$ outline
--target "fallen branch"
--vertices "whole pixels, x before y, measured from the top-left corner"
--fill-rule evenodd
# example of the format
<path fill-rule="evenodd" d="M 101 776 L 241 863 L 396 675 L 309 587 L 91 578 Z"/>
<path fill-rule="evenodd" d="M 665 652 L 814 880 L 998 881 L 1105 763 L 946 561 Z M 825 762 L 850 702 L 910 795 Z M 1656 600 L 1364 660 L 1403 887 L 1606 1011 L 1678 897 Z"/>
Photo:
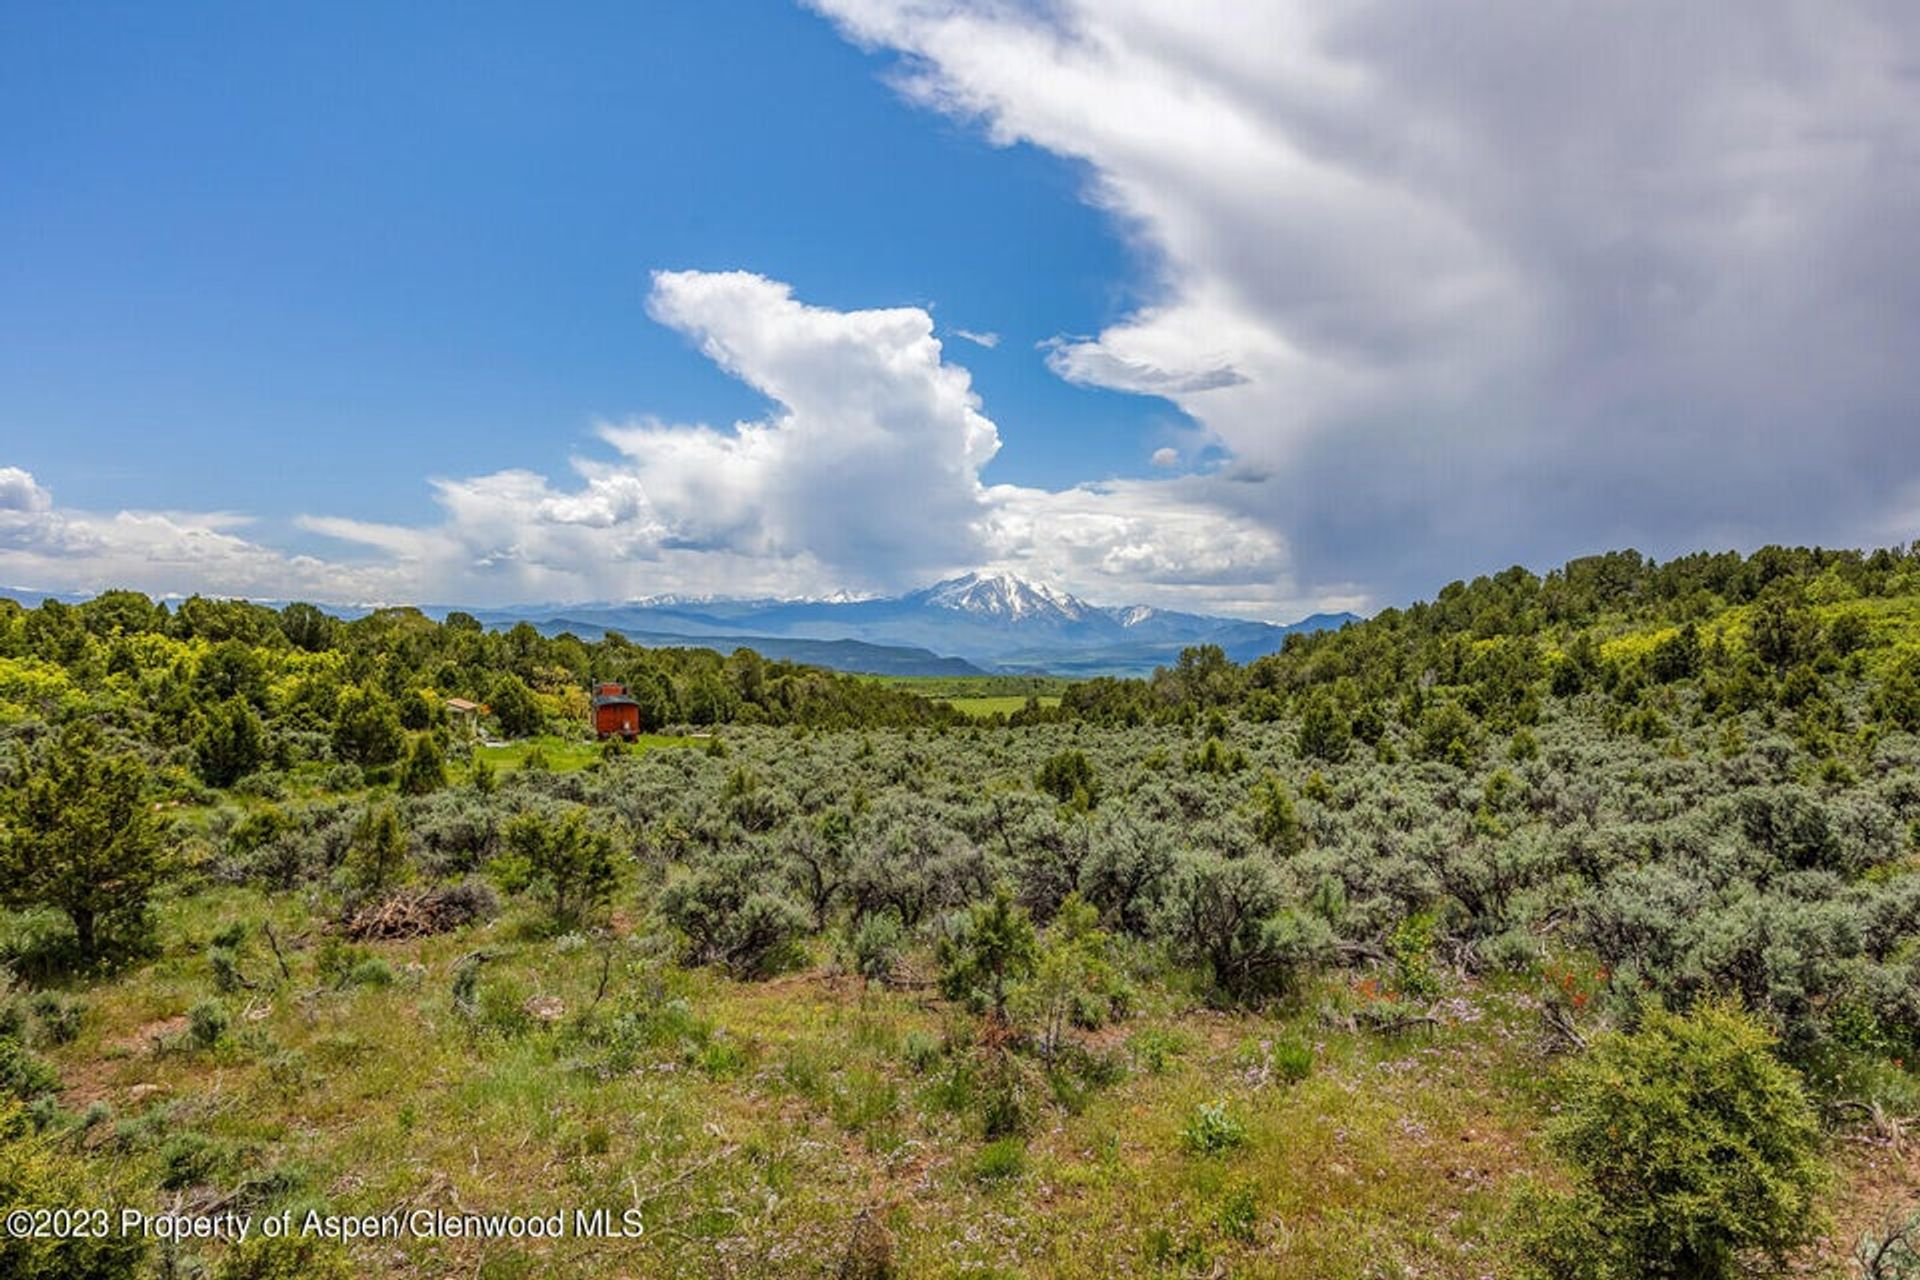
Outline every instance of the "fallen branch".
<path fill-rule="evenodd" d="M 262 927 L 284 979 L 291 982 L 292 978 L 291 972 L 278 941 L 277 936 L 270 921 L 264 921 Z"/>
<path fill-rule="evenodd" d="M 1589 1046 L 1587 1040 L 1574 1023 L 1570 1012 L 1562 1005 L 1549 1001 L 1541 1007 L 1541 1017 L 1545 1028 L 1548 1052 L 1568 1050 L 1576 1052 L 1583 1051 Z"/>

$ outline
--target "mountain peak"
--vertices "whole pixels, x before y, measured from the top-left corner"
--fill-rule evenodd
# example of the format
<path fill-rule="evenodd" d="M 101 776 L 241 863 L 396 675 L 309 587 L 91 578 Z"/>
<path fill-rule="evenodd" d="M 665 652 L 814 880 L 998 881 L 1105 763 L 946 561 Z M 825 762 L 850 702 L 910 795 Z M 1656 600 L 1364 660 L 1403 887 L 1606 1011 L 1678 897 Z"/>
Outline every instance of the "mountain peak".
<path fill-rule="evenodd" d="M 1069 620 L 1079 620 L 1090 612 L 1089 607 L 1067 592 L 1004 572 L 973 572 L 937 583 L 918 594 L 925 603 L 949 609 L 1010 620 L 1025 620 L 1037 617 L 1053 616 Z"/>

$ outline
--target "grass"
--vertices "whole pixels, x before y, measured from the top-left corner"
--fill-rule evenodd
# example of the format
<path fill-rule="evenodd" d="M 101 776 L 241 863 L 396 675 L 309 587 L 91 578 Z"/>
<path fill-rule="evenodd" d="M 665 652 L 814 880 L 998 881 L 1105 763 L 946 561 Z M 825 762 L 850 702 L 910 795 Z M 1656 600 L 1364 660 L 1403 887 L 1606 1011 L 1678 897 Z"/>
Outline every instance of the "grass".
<path fill-rule="evenodd" d="M 1017 698 L 1023 702 L 1029 696 L 1056 698 L 1075 681 L 1068 678 L 1045 675 L 980 675 L 976 676 L 872 676 L 867 678 L 929 698 L 948 700 L 988 697 Z"/>
<path fill-rule="evenodd" d="M 644 937 L 620 942 L 607 997 L 594 1009 L 601 952 L 580 940 L 538 940 L 517 914 L 455 935 L 369 948 L 395 977 L 390 985 L 326 981 L 315 971 L 324 926 L 298 898 L 222 889 L 163 904 L 162 956 L 88 992 L 80 1035 L 48 1051 L 64 1073 L 70 1109 L 104 1101 L 126 1133 L 124 1158 L 157 1181 L 183 1160 L 224 1188 L 259 1182 L 265 1210 L 320 1202 L 336 1212 L 379 1213 L 397 1204 L 531 1213 L 640 1204 L 649 1229 L 638 1241 L 401 1241 L 357 1248 L 356 1261 L 423 1277 L 706 1273 L 724 1256 L 730 1275 L 833 1275 L 860 1208 L 885 1209 L 901 1275 L 1137 1275 L 1160 1253 L 1221 1259 L 1235 1275 L 1361 1277 L 1386 1257 L 1425 1275 L 1464 1277 L 1506 1270 L 1493 1234 L 1508 1172 L 1533 1165 L 1537 1092 L 1510 1090 L 1536 1071 L 1522 1009 L 1497 990 L 1480 992 L 1489 1016 L 1404 1043 L 1322 1030 L 1311 1022 L 1193 1012 L 1164 997 L 1108 1035 L 1127 1067 L 1074 1114 L 1048 1106 L 1026 1138 L 986 1143 L 973 1110 L 954 1108 L 951 1014 L 914 993 L 871 990 L 819 970 L 753 985 L 671 966 Z M 1244 1043 L 1281 1036 L 1321 1038 L 1313 1076 L 1294 1084 L 1260 1083 L 1239 1065 Z M 253 988 L 216 996 L 207 950 L 216 933 L 240 919 L 251 925 L 238 957 Z M 1182 1136 L 1189 1118 L 1218 1101 L 1244 1129 L 1244 1141 L 1201 1159 Z M 489 950 L 472 1016 L 451 1000 L 454 963 L 480 947 Z M 196 1045 L 186 1015 L 214 1000 L 226 1009 L 225 1029 Z M 288 949 L 293 981 L 278 983 L 258 923 L 269 918 Z M 539 996 L 561 1002 L 552 1022 L 528 1015 Z"/>
<path fill-rule="evenodd" d="M 971 717 L 982 718 L 994 715 L 1010 715 L 1024 708 L 1030 699 L 1026 696 L 1012 695 L 996 695 L 992 696 L 950 697 L 944 699 L 957 710 Z M 1059 696 L 1047 695 L 1035 695 L 1032 700 L 1044 707 L 1057 707 L 1061 701 Z"/>
<path fill-rule="evenodd" d="M 543 936 L 528 904 L 457 934 L 366 947 L 391 982 L 342 981 L 319 972 L 327 925 L 302 896 L 222 888 L 160 903 L 161 955 L 115 979 L 74 989 L 85 1008 L 73 1040 L 43 1050 L 61 1070 L 68 1110 L 104 1103 L 112 1114 L 88 1135 L 142 1184 L 204 1179 L 258 1213 L 315 1205 L 337 1213 L 378 1214 L 400 1207 L 529 1214 L 640 1207 L 648 1230 L 637 1240 L 397 1240 L 350 1246 L 359 1273 L 559 1279 L 605 1275 L 834 1276 L 863 1209 L 884 1220 L 898 1275 L 1079 1277 L 1206 1274 L 1324 1280 L 1416 1275 L 1464 1280 L 1514 1269 L 1501 1229 L 1517 1178 L 1556 1176 L 1537 1136 L 1553 1106 L 1557 1060 L 1542 1056 L 1533 986 L 1520 978 L 1449 985 L 1438 1026 L 1389 1037 L 1355 1030 L 1339 1012 L 1357 998 L 1345 979 L 1331 979 L 1287 1016 L 1215 1013 L 1148 983 L 1135 1015 L 1088 1038 L 1120 1065 L 1073 1109 L 1041 1103 L 1026 1133 L 989 1142 L 981 1131 L 978 1078 L 966 1070 L 972 1023 L 919 991 L 887 991 L 817 966 L 769 983 L 745 983 L 672 965 L 659 936 L 627 931 L 610 942 Z M 234 952 L 249 987 L 218 995 L 209 949 L 247 924 Z M 459 961 L 486 952 L 470 1013 L 451 994 Z M 261 922 L 272 921 L 293 976 L 281 981 Z M 615 918 L 645 920 L 644 891 L 627 889 Z M 596 1006 L 604 944 L 612 947 L 608 989 Z"/>
<path fill-rule="evenodd" d="M 606 743 L 563 738 L 555 735 L 543 735 L 496 746 L 476 747 L 475 758 L 484 760 L 497 771 L 509 771 L 522 767 L 528 755 L 537 748 L 547 761 L 547 767 L 555 772 L 568 772 L 584 768 L 600 760 Z M 642 735 L 626 749 L 633 751 L 700 745 L 700 739 L 661 735 Z"/>

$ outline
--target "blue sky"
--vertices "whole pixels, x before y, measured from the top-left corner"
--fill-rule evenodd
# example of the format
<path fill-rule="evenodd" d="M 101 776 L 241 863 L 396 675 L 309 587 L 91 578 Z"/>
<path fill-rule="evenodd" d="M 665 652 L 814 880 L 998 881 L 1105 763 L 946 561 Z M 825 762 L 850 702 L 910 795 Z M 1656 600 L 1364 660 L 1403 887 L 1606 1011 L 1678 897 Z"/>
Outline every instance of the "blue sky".
<path fill-rule="evenodd" d="M 0 584 L 486 604 L 690 592 L 896 591 L 970 568 L 1013 570 L 1087 596 L 1282 619 L 1421 597 L 1452 578 L 1631 545 L 1657 556 L 1774 541 L 1880 546 L 1920 534 L 1920 370 L 1907 349 L 1920 317 L 1920 262 L 1906 244 L 1920 195 L 1920 16 L 1873 0 L 1706 0 L 1678 16 L 1650 0 L 1571 11 L 1506 0 L 1464 12 L 1392 3 L 908 0 L 686 5 L 7 5 L 0 23 Z"/>
<path fill-rule="evenodd" d="M 964 349 L 978 388 L 1007 430 L 987 479 L 1053 485 L 1145 470 L 1172 405 L 1064 382 L 1048 373 L 1034 344 L 1061 332 L 1094 332 L 1126 307 L 1135 270 L 1105 217 L 1080 200 L 1084 166 L 1026 146 L 1007 149 L 904 103 L 881 82 L 882 61 L 846 43 L 818 15 L 773 3 L 580 7 L 565 22 L 529 5 L 8 6 L 0 25 L 0 142 L 11 174 L 0 212 L 0 291 L 0 428 L 12 458 L 76 505 L 333 512 L 383 521 L 426 517 L 425 474 L 564 465 L 597 417 L 642 413 L 723 424 L 762 412 L 764 402 L 645 315 L 648 274 L 656 268 L 750 269 L 775 275 L 824 306 L 932 305 L 938 323 L 1001 335 L 1000 347 Z"/>

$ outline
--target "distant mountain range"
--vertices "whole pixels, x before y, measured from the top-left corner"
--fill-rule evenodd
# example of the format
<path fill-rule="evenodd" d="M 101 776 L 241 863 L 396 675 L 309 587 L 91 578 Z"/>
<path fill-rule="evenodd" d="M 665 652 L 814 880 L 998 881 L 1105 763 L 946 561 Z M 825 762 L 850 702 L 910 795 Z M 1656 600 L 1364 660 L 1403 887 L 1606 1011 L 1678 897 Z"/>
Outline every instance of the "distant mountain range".
<path fill-rule="evenodd" d="M 1290 632 L 1333 629 L 1357 618 L 1351 613 L 1317 614 L 1287 625 L 1169 611 L 1141 605 L 1093 606 L 1057 589 L 1008 574 L 969 574 L 897 597 L 800 600 L 657 597 L 626 603 L 469 610 L 485 624 L 504 627 L 526 620 L 547 635 L 567 631 L 589 638 L 612 630 L 641 645 L 694 645 L 727 651 L 743 645 L 769 656 L 870 673 L 943 675 L 1043 671 L 1061 675 L 1139 674 L 1174 661 L 1183 647 L 1217 644 L 1237 663 L 1276 651 Z"/>
<path fill-rule="evenodd" d="M 590 639 L 612 630 L 645 647 L 751 648 L 770 658 L 870 674 L 943 676 L 1008 673 L 1046 673 L 1074 676 L 1142 674 L 1175 661 L 1183 647 L 1217 644 L 1237 663 L 1277 651 L 1290 632 L 1335 629 L 1358 617 L 1350 613 L 1319 613 L 1287 625 L 1170 611 L 1142 605 L 1093 606 L 1063 591 L 1009 574 L 973 573 L 897 597 L 836 596 L 817 600 L 743 599 L 659 595 L 631 602 L 537 605 L 465 610 L 492 628 L 527 622 L 548 636 L 568 632 Z M 30 605 L 49 597 L 77 604 L 85 595 L 0 588 L 3 595 Z M 343 619 L 364 615 L 368 607 L 326 607 Z M 442 618 L 456 606 L 427 606 L 424 611 Z"/>

